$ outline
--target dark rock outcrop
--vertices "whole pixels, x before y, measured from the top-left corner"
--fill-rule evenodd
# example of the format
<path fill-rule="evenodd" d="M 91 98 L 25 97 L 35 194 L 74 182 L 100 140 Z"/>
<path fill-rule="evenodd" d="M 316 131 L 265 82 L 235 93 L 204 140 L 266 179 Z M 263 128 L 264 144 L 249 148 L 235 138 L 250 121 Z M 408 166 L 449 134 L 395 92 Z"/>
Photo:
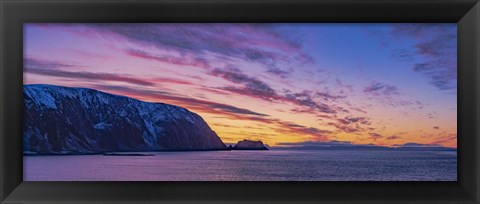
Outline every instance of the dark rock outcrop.
<path fill-rule="evenodd" d="M 234 150 L 268 150 L 268 148 L 264 145 L 262 141 L 242 140 L 244 141 L 240 141 L 231 149 Z"/>
<path fill-rule="evenodd" d="M 217 135 L 200 116 L 184 108 L 166 104 L 145 102 L 123 96 L 110 94 L 91 89 L 81 88 L 72 88 L 50 85 L 25 85 L 23 90 L 25 107 L 24 122 L 24 136 L 23 149 L 25 153 L 50 154 L 76 154 L 99 153 L 118 151 L 148 151 L 181 150 L 227 150 L 226 146 Z"/>

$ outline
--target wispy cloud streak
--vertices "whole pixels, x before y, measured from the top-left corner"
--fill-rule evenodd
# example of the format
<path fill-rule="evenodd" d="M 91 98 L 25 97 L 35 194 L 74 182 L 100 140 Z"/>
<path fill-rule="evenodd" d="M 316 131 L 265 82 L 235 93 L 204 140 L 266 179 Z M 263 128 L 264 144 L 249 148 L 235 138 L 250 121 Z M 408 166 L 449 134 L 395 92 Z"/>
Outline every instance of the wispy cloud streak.
<path fill-rule="evenodd" d="M 79 79 L 90 80 L 98 80 L 117 81 L 124 82 L 137 85 L 146 86 L 152 86 L 155 84 L 149 81 L 141 79 L 125 74 L 100 73 L 86 72 L 74 72 L 61 70 L 60 68 L 65 68 L 72 67 L 73 65 L 47 60 L 42 60 L 29 58 L 25 58 L 24 68 L 26 73 L 49 76 L 58 77 Z"/>
<path fill-rule="evenodd" d="M 81 27 L 86 28 L 101 35 L 108 35 L 113 34 L 138 44 L 153 46 L 160 50 L 167 50 L 176 52 L 182 55 L 189 54 L 195 56 L 201 56 L 214 55 L 236 59 L 248 62 L 257 63 L 265 67 L 268 72 L 285 78 L 287 74 L 285 65 L 295 65 L 313 62 L 313 58 L 302 51 L 300 41 L 283 36 L 280 32 L 277 32 L 275 24 L 174 24 L 118 24 L 110 23 L 108 24 L 57 24 L 56 27 Z M 134 56 L 178 64 L 179 62 L 175 59 L 170 57 L 150 55 L 146 55 L 146 53 L 129 50 L 128 52 Z M 203 66 L 208 66 L 203 62 L 198 62 Z"/>
<path fill-rule="evenodd" d="M 198 57 L 194 58 L 183 57 L 183 58 L 173 56 L 163 55 L 157 55 L 140 50 L 136 49 L 129 49 L 125 51 L 128 55 L 144 59 L 153 60 L 165 63 L 177 65 L 182 65 L 198 67 L 205 68 L 210 68 L 209 62 L 207 60 Z"/>
<path fill-rule="evenodd" d="M 220 89 L 250 97 L 257 98 L 267 101 L 272 102 L 278 101 L 291 103 L 301 107 L 306 108 L 312 112 L 331 113 L 335 113 L 336 109 L 324 103 L 316 101 L 314 98 L 323 97 L 321 98 L 329 97 L 330 99 L 334 96 L 318 92 L 316 94 L 309 91 L 305 91 L 298 93 L 292 93 L 289 91 L 283 94 L 279 93 L 266 83 L 254 77 L 242 73 L 241 70 L 234 68 L 226 68 L 220 69 L 218 68 L 209 73 L 212 75 L 222 78 L 233 83 L 244 85 L 242 87 L 227 86 Z"/>
<path fill-rule="evenodd" d="M 430 79 L 431 83 L 440 90 L 453 90 L 457 88 L 457 40 L 457 30 L 455 24 L 396 24 L 392 30 L 393 35 L 403 38 L 407 37 L 416 39 L 418 41 L 414 46 L 415 52 L 423 58 L 418 60 L 416 60 L 412 70 L 423 74 Z M 413 54 L 410 54 L 403 52 L 403 56 L 410 56 Z"/>

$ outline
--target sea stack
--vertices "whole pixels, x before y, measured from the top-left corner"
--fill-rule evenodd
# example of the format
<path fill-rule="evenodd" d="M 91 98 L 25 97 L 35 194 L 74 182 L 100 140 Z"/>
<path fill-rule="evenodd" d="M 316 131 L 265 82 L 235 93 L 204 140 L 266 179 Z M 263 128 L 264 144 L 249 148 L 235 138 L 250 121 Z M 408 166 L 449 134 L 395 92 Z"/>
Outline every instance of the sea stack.
<path fill-rule="evenodd" d="M 233 150 L 269 150 L 263 143 L 262 141 L 256 141 L 248 140 L 244 139 L 243 141 L 239 141 L 232 149 Z"/>

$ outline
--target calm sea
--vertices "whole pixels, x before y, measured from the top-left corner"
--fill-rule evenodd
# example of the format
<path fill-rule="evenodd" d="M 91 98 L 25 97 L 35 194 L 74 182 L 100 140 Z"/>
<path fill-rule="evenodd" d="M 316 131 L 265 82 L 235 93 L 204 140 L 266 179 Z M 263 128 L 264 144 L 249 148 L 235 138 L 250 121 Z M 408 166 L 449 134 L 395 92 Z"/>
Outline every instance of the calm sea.
<path fill-rule="evenodd" d="M 457 156 L 455 151 L 342 151 L 324 150 L 308 151 L 296 150 L 271 150 L 269 151 L 219 151 L 197 152 L 154 152 L 155 156 L 110 156 L 94 155 L 72 156 L 24 156 L 24 180 L 29 181 L 455 181 L 457 177 Z"/>

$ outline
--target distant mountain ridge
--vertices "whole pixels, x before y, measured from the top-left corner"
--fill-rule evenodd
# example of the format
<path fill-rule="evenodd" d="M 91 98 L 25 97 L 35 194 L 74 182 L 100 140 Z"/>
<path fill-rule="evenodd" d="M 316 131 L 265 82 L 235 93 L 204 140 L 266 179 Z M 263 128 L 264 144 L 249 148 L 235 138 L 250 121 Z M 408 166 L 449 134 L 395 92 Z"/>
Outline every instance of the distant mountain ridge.
<path fill-rule="evenodd" d="M 353 144 L 349 142 L 336 141 L 320 142 L 312 142 L 286 143 L 279 143 L 279 145 L 271 149 L 284 150 L 368 150 L 382 150 L 405 151 L 456 151 L 456 148 L 444 147 L 439 145 L 425 144 L 412 143 L 408 143 L 401 145 L 395 145 L 391 147 L 385 146 L 378 146 L 371 144 L 367 145 L 357 144 Z"/>
<path fill-rule="evenodd" d="M 25 153 L 50 154 L 78 154 L 99 153 L 115 151 L 151 151 L 174 150 L 227 150 L 226 146 L 218 136 L 199 115 L 181 107 L 160 103 L 153 103 L 145 102 L 124 96 L 115 95 L 87 88 L 74 88 L 51 85 L 36 84 L 34 85 L 24 85 L 23 91 L 25 107 L 23 149 Z"/>

